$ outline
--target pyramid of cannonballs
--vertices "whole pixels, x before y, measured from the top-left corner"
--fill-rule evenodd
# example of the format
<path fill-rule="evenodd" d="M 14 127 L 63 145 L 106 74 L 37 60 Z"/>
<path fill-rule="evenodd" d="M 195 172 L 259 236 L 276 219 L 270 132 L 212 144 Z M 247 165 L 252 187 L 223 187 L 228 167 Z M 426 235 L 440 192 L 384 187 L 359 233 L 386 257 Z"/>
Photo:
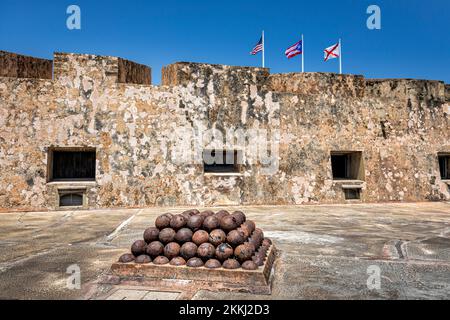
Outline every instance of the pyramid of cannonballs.
<path fill-rule="evenodd" d="M 204 267 L 212 269 L 214 268 L 237 269 L 241 267 L 246 270 L 255 270 L 260 266 L 264 265 L 267 253 L 271 245 L 271 240 L 264 237 L 263 231 L 255 226 L 254 222 L 246 219 L 245 213 L 237 210 L 231 214 L 225 210 L 215 212 L 208 210 L 201 212 L 195 209 L 175 215 L 168 213 L 159 216 L 155 221 L 155 227 L 148 227 L 143 234 L 143 240 L 136 240 L 131 247 L 131 253 L 124 254 L 119 258 L 119 262 L 145 264 L 152 263 L 156 265 L 169 264 L 175 266 L 181 266 L 185 265 L 193 268 Z"/>

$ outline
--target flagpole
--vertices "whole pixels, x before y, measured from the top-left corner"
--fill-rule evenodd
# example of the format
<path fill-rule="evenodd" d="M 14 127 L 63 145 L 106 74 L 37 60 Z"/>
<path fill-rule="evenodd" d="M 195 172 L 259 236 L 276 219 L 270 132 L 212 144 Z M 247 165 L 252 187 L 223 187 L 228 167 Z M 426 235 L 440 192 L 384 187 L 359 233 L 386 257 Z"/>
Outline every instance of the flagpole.
<path fill-rule="evenodd" d="M 304 73 L 304 38 L 302 33 L 302 52 L 301 56 L 302 68 L 302 73 Z"/>
<path fill-rule="evenodd" d="M 340 74 L 342 74 L 342 48 L 341 39 L 339 39 L 339 66 Z"/>
<path fill-rule="evenodd" d="M 262 67 L 265 68 L 265 42 L 264 29 L 262 32 Z"/>

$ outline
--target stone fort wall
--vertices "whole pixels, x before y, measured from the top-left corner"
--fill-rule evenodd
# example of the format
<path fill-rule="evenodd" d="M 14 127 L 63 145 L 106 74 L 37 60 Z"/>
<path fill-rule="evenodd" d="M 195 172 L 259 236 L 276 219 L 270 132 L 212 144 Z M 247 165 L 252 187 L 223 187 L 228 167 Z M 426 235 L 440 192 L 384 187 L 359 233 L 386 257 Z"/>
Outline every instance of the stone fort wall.
<path fill-rule="evenodd" d="M 52 79 L 52 61 L 50 60 L 31 57 L 3 51 L 0 50 L 0 77 L 32 78 L 45 79 Z"/>
<path fill-rule="evenodd" d="M 61 190 L 83 189 L 86 208 L 192 205 L 198 206 L 231 205 L 334 203 L 346 203 L 344 189 L 354 187 L 360 190 L 360 202 L 450 200 L 448 181 L 442 179 L 439 170 L 438 154 L 450 154 L 450 87 L 441 82 L 403 79 L 369 80 L 361 76 L 314 73 L 270 74 L 268 69 L 178 62 L 162 69 L 162 86 L 152 86 L 149 67 L 113 57 L 60 53 L 55 53 L 53 61 L 53 78 L 42 70 L 32 74 L 1 70 L 5 64 L 0 60 L 0 207 L 6 210 L 58 210 Z M 50 151 L 55 148 L 83 148 L 96 149 L 95 181 L 51 181 L 49 174 Z M 206 141 L 195 142 L 190 133 L 196 134 L 212 128 L 218 132 L 264 130 L 275 147 L 268 156 L 277 167 L 267 175 L 266 164 L 257 158 L 249 140 L 229 139 L 223 146 L 213 145 Z M 180 150 L 191 148 L 197 142 L 202 147 L 242 151 L 243 162 L 238 173 L 204 173 L 202 162 L 184 160 L 179 154 Z M 332 176 L 331 153 L 348 151 L 359 152 L 361 166 L 355 179 L 339 181 Z M 262 143 L 265 137 L 255 138 Z"/>

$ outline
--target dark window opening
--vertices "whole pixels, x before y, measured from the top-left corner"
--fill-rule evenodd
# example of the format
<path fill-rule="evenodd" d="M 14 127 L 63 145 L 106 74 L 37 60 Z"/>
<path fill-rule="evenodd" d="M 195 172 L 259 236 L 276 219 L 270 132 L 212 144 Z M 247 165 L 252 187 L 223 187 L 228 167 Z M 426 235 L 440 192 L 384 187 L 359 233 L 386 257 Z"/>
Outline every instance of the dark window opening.
<path fill-rule="evenodd" d="M 347 155 L 332 155 L 331 158 L 332 164 L 333 178 L 338 179 L 349 179 L 350 177 L 350 157 Z"/>
<path fill-rule="evenodd" d="M 333 179 L 338 180 L 340 179 L 345 180 L 363 180 L 364 175 L 363 171 L 362 158 L 362 152 L 331 152 L 331 160 Z"/>
<path fill-rule="evenodd" d="M 360 198 L 360 189 L 354 188 L 356 189 L 344 189 L 345 199 L 348 200 L 359 200 Z"/>
<path fill-rule="evenodd" d="M 439 162 L 439 166 L 441 179 L 446 180 L 450 180 L 450 155 L 446 154 L 447 155 L 440 155 L 438 156 Z"/>
<path fill-rule="evenodd" d="M 205 150 L 203 153 L 204 173 L 240 173 L 241 157 L 241 151 L 233 150 Z"/>
<path fill-rule="evenodd" d="M 60 207 L 73 206 L 82 206 L 83 204 L 83 194 L 81 193 L 70 193 L 66 194 L 61 194 L 59 200 L 59 205 Z"/>
<path fill-rule="evenodd" d="M 50 163 L 50 175 L 49 180 L 52 181 L 95 181 L 96 155 L 95 150 L 51 150 L 49 157 Z"/>

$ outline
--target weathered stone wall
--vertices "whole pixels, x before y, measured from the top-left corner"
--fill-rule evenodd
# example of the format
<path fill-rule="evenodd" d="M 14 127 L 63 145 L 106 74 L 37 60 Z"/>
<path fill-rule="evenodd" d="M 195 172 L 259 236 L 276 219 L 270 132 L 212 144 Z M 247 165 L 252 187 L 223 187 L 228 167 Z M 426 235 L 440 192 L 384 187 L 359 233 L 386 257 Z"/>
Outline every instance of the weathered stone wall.
<path fill-rule="evenodd" d="M 119 68 L 118 73 L 118 82 L 123 83 L 151 85 L 151 69 L 147 66 L 130 61 L 124 59 L 118 58 L 118 65 Z"/>
<path fill-rule="evenodd" d="M 362 201 L 414 201 L 450 199 L 448 186 L 439 179 L 437 152 L 450 152 L 449 115 L 446 111 L 445 86 L 442 82 L 405 80 L 367 80 L 359 76 L 323 74 L 302 74 L 270 75 L 268 69 L 187 63 L 172 64 L 163 70 L 163 86 L 120 83 L 120 58 L 59 53 L 54 56 L 54 80 L 0 78 L 0 207 L 20 209 L 53 209 L 57 207 L 58 189 L 83 185 L 86 189 L 89 207 L 139 207 L 159 205 L 270 204 L 328 203 L 344 202 L 342 182 L 332 180 L 330 151 L 363 151 L 364 173 Z M 189 132 L 213 129 L 219 131 L 265 129 L 270 137 L 279 133 L 279 169 L 268 175 L 246 141 L 227 141 L 223 148 L 243 150 L 244 163 L 239 174 L 204 174 L 201 162 L 180 160 L 177 149 L 188 149 L 194 142 Z M 50 147 L 95 147 L 97 152 L 96 182 L 75 184 L 48 181 L 47 156 Z M 207 141 L 200 141 L 201 147 L 210 148 Z"/>
<path fill-rule="evenodd" d="M 225 90 L 238 90 L 245 86 L 252 84 L 260 88 L 265 82 L 269 74 L 269 69 L 265 68 L 243 67 L 220 65 L 203 64 L 199 63 L 179 62 L 162 68 L 162 85 L 167 86 L 187 86 L 194 84 L 202 88 L 208 89 L 201 85 L 207 83 L 215 89 L 220 91 L 221 87 Z M 227 95 L 228 91 L 222 94 Z"/>
<path fill-rule="evenodd" d="M 366 82 L 362 76 L 347 75 L 343 75 L 328 73 L 290 73 L 286 74 L 276 74 L 270 75 L 268 83 L 270 89 L 277 92 L 283 92 L 309 96 L 313 95 L 328 96 L 332 95 L 333 96 L 359 98 L 363 97 L 365 92 Z"/>
<path fill-rule="evenodd" d="M 345 75 L 300 74 L 294 76 L 293 83 L 286 86 L 281 83 L 288 83 L 287 79 L 279 79 L 290 76 L 275 75 L 275 80 L 270 79 L 275 90 L 294 92 L 295 95 L 283 97 L 281 113 L 281 129 L 286 140 L 282 140 L 280 171 L 291 177 L 292 188 L 285 191 L 292 195 L 293 203 L 316 202 L 335 202 L 344 200 L 344 195 L 341 189 L 344 182 L 332 180 L 330 151 L 363 151 L 365 174 L 365 181 L 363 185 L 362 200 L 371 202 L 382 201 L 408 201 L 449 199 L 448 186 L 440 181 L 437 157 L 438 152 L 450 151 L 449 117 L 444 112 L 444 83 L 435 81 L 395 80 L 373 80 L 361 81 L 361 77 Z"/>
<path fill-rule="evenodd" d="M 30 78 L 45 79 L 52 79 L 52 61 L 50 60 L 36 58 L 17 54 L 3 51 L 0 51 L 0 77 Z"/>

